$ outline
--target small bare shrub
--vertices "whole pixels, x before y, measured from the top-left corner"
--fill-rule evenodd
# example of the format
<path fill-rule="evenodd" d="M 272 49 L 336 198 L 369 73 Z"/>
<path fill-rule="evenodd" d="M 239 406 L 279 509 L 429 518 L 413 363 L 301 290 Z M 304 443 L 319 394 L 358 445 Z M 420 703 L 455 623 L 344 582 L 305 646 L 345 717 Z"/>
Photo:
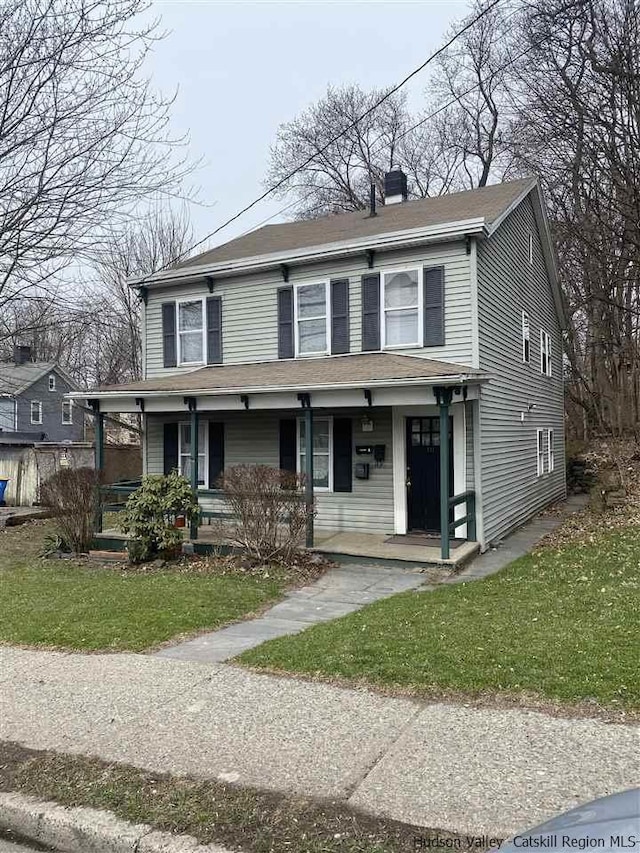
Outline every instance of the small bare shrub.
<path fill-rule="evenodd" d="M 307 519 L 307 509 L 304 499 L 304 476 L 261 465 L 240 465 L 226 469 L 219 483 L 235 521 L 228 527 L 228 535 L 232 543 L 244 549 L 248 556 L 263 563 L 276 562 L 284 564 L 295 562 L 300 552 Z"/>
<path fill-rule="evenodd" d="M 58 471 L 41 486 L 40 495 L 40 502 L 51 509 L 55 516 L 55 523 L 60 539 L 73 551 L 77 553 L 85 552 L 90 548 L 96 529 L 96 520 L 99 497 L 99 473 L 91 468 L 65 468 Z"/>

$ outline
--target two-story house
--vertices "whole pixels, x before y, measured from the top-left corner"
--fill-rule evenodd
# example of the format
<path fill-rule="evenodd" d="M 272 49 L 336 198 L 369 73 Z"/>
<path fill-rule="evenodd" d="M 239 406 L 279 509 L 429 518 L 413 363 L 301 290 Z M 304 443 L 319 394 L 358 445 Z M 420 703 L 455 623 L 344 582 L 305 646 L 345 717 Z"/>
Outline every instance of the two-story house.
<path fill-rule="evenodd" d="M 68 375 L 55 363 L 33 361 L 30 346 L 15 346 L 13 361 L 0 363 L 0 429 L 8 441 L 15 433 L 25 439 L 54 442 L 79 442 L 84 440 L 84 415 L 67 396 L 70 392 L 78 391 L 78 387 Z"/>
<path fill-rule="evenodd" d="M 347 532 L 393 536 L 419 532 L 440 537 L 443 557 L 449 556 L 449 536 L 477 541 L 483 548 L 565 493 L 562 358 L 563 307 L 544 204 L 536 179 L 526 179 L 435 198 L 407 201 L 406 176 L 397 169 L 387 175 L 385 206 L 305 221 L 265 226 L 138 283 L 144 306 L 144 380 L 131 384 L 97 389 L 90 397 L 98 418 L 109 412 L 142 412 L 144 417 L 144 469 L 151 474 L 179 469 L 196 484 L 204 507 L 216 501 L 215 483 L 225 467 L 241 463 L 261 463 L 312 474 L 316 533 Z"/>

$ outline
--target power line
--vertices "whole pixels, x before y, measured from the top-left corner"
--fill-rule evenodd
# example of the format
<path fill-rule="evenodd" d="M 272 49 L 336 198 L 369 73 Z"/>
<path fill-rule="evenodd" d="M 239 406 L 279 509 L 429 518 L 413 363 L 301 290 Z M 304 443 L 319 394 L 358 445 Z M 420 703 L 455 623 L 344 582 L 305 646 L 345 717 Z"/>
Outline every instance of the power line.
<path fill-rule="evenodd" d="M 322 147 L 264 192 L 201 239 L 167 263 L 137 282 L 138 286 L 142 285 L 154 275 L 179 261 L 243 215 L 286 183 L 323 153 L 342 137 L 378 108 L 453 44 L 459 38 L 494 8 L 504 0 L 492 0 L 489 5 L 459 30 L 443 45 L 435 51 L 420 65 L 403 78 L 400 82 L 386 92 L 370 107 L 333 137 Z"/>

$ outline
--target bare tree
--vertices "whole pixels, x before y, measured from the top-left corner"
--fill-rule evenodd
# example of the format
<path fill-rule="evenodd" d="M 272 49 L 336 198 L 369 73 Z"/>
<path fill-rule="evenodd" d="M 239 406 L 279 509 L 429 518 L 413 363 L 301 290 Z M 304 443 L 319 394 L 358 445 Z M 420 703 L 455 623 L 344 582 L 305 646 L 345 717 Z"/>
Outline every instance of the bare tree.
<path fill-rule="evenodd" d="M 104 242 L 94 266 L 97 282 L 97 295 L 94 312 L 97 321 L 102 317 L 109 317 L 109 325 L 97 325 L 97 345 L 92 371 L 97 383 L 108 384 L 139 379 L 142 375 L 142 358 L 140 328 L 140 297 L 138 291 L 131 288 L 128 283 L 130 279 L 143 277 L 169 265 L 178 257 L 184 257 L 193 239 L 191 226 L 185 208 L 178 212 L 166 211 L 156 207 L 135 226 L 131 226 L 123 232 L 113 232 Z"/>
<path fill-rule="evenodd" d="M 40 296 L 49 292 L 48 282 L 66 265 L 91 253 L 107 225 L 126 220 L 146 197 L 176 190 L 189 169 L 169 131 L 170 100 L 155 92 L 144 74 L 145 57 L 160 35 L 157 23 L 140 23 L 140 15 L 148 9 L 143 0 L 0 0 L 0 308 L 9 300 L 38 286 Z"/>

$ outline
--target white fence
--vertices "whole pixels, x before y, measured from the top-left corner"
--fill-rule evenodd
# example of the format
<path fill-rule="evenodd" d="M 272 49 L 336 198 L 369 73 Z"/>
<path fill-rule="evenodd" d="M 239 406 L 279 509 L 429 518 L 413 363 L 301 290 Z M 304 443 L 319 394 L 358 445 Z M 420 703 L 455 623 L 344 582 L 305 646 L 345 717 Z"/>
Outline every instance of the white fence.
<path fill-rule="evenodd" d="M 38 502 L 40 486 L 54 473 L 62 468 L 94 467 L 95 461 L 94 447 L 90 444 L 75 444 L 39 443 L 33 446 L 0 445 L 0 477 L 9 479 L 4 498 L 8 506 L 30 506 Z"/>

